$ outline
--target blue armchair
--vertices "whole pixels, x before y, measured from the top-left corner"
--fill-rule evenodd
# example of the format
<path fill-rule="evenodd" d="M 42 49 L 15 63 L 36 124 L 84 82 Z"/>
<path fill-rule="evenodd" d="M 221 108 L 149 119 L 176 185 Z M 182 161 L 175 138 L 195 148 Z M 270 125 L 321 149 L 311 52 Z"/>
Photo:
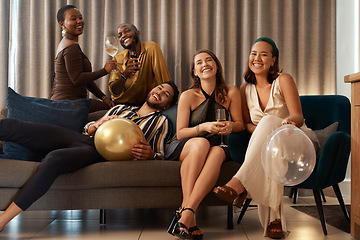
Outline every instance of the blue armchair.
<path fill-rule="evenodd" d="M 324 234 L 327 235 L 327 228 L 321 200 L 321 191 L 326 188 L 332 186 L 342 209 L 347 220 L 349 220 L 349 215 L 345 207 L 342 195 L 338 184 L 344 180 L 348 163 L 351 146 L 350 129 L 351 131 L 351 110 L 349 99 L 343 96 L 337 95 L 319 95 L 315 96 L 300 96 L 304 116 L 306 125 L 314 130 L 318 130 L 323 129 L 335 122 L 339 122 L 338 130 L 329 136 L 317 161 L 315 168 L 310 177 L 300 184 L 292 187 L 298 189 L 312 189 L 320 218 L 321 223 Z M 238 220 L 239 224 L 244 214 L 252 199 L 246 199 Z"/>

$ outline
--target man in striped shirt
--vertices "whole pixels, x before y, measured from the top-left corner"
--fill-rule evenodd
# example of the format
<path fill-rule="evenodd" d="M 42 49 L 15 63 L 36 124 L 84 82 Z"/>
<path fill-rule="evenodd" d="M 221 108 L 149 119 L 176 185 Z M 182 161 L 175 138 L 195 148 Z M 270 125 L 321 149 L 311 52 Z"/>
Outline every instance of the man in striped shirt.
<path fill-rule="evenodd" d="M 129 119 L 136 123 L 140 128 L 143 131 L 146 141 L 141 140 L 141 143 L 134 146 L 132 150 L 134 157 L 139 160 L 154 159 L 164 159 L 165 144 L 171 136 L 172 130 L 168 119 L 160 113 L 160 111 L 166 109 L 177 102 L 178 92 L 176 85 L 172 82 L 166 82 L 157 86 L 151 90 L 146 99 L 146 102 L 141 107 L 137 106 L 130 106 L 121 104 L 114 107 L 107 112 L 100 120 L 88 123 L 84 128 L 84 133 L 88 135 L 93 136 L 100 125 L 109 120 L 114 118 L 121 117 Z"/>
<path fill-rule="evenodd" d="M 0 139 L 6 141 L 18 143 L 31 150 L 45 155 L 35 172 L 17 194 L 12 202 L 5 212 L 0 215 L 0 232 L 8 222 L 23 211 L 27 209 L 38 199 L 46 193 L 56 179 L 60 174 L 73 172 L 91 164 L 104 161 L 95 148 L 93 139 L 78 132 L 65 128 L 54 125 L 34 122 L 27 122 L 16 119 L 9 118 L 0 120 Z M 102 118 L 96 122 L 88 124 L 86 131 L 88 135 L 93 136 L 97 128 L 104 122 L 116 117 L 121 116 L 128 118 L 137 123 L 144 133 L 147 141 L 143 141 L 139 144 L 135 145 L 132 150 L 135 158 L 140 159 L 161 159 L 164 153 L 164 146 L 167 139 L 170 135 L 170 127 L 167 118 L 159 112 L 165 109 L 176 103 L 178 94 L 176 86 L 173 82 L 167 82 L 157 86 L 148 94 L 146 102 L 139 108 L 120 105 L 113 108 Z"/>

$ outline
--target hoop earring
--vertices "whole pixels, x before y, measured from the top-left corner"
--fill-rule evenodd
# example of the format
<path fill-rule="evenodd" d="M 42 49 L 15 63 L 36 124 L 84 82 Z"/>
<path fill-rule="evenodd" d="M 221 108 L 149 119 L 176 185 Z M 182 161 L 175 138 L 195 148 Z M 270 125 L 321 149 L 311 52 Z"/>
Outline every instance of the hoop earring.
<path fill-rule="evenodd" d="M 62 37 L 66 37 L 67 33 L 64 27 L 62 30 Z"/>

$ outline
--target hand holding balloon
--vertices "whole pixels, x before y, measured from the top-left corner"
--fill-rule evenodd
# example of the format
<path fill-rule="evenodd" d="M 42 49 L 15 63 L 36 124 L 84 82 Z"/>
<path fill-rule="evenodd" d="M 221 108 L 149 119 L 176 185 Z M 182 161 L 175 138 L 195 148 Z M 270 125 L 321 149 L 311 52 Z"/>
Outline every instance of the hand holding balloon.
<path fill-rule="evenodd" d="M 144 160 L 153 159 L 155 153 L 148 142 L 144 140 L 140 140 L 140 142 L 139 144 L 135 144 L 132 149 L 132 153 L 135 158 L 139 160 Z"/>
<path fill-rule="evenodd" d="M 109 115 L 111 116 L 106 116 L 102 118 L 95 123 L 94 122 L 94 127 L 97 129 L 104 123 L 107 121 L 114 119 L 118 117 L 117 115 Z"/>
<path fill-rule="evenodd" d="M 109 116 L 107 116 L 102 118 L 94 123 L 90 125 L 87 131 L 88 135 L 93 136 L 94 136 L 97 130 L 101 125 L 107 121 L 118 117 L 119 116 L 113 115 Z"/>
<path fill-rule="evenodd" d="M 287 118 L 282 121 L 282 125 L 291 124 L 295 126 L 296 126 L 296 124 L 291 118 Z"/>

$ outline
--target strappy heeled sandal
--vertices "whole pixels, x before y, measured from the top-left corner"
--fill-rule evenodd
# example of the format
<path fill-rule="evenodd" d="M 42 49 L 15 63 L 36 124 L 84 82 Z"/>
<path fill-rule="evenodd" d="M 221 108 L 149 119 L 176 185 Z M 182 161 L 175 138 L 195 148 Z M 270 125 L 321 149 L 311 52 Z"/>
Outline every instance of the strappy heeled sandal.
<path fill-rule="evenodd" d="M 191 234 L 188 227 L 184 224 L 180 222 L 177 222 L 174 227 L 172 233 L 172 235 L 176 236 L 182 239 L 194 239 L 194 235 Z M 188 210 L 194 213 L 195 215 L 195 211 L 193 209 L 189 208 L 183 208 L 180 212 L 180 214 L 184 211 Z M 182 228 L 187 230 L 187 232 L 186 232 L 180 229 Z"/>
<path fill-rule="evenodd" d="M 200 231 L 200 229 L 196 226 L 192 227 L 191 227 L 187 230 L 189 230 L 189 233 L 194 237 L 191 239 L 196 240 L 202 240 L 203 238 L 203 233 L 201 234 L 193 234 L 194 231 Z"/>
<path fill-rule="evenodd" d="M 279 219 L 275 219 L 277 220 L 272 221 L 269 225 L 267 229 L 267 236 L 273 239 L 279 239 L 283 238 L 282 228 L 281 224 L 281 220 Z"/>
<path fill-rule="evenodd" d="M 240 208 L 241 208 L 247 196 L 247 192 L 245 188 L 242 193 L 239 194 L 232 188 L 228 186 L 225 185 L 220 187 L 215 187 L 213 191 L 215 194 L 223 200 L 236 206 Z"/>
<path fill-rule="evenodd" d="M 168 228 L 167 232 L 172 235 L 174 235 L 173 232 L 176 224 L 179 220 L 181 217 L 181 213 L 183 209 L 183 208 L 180 207 L 179 209 L 175 211 L 174 216 Z"/>

